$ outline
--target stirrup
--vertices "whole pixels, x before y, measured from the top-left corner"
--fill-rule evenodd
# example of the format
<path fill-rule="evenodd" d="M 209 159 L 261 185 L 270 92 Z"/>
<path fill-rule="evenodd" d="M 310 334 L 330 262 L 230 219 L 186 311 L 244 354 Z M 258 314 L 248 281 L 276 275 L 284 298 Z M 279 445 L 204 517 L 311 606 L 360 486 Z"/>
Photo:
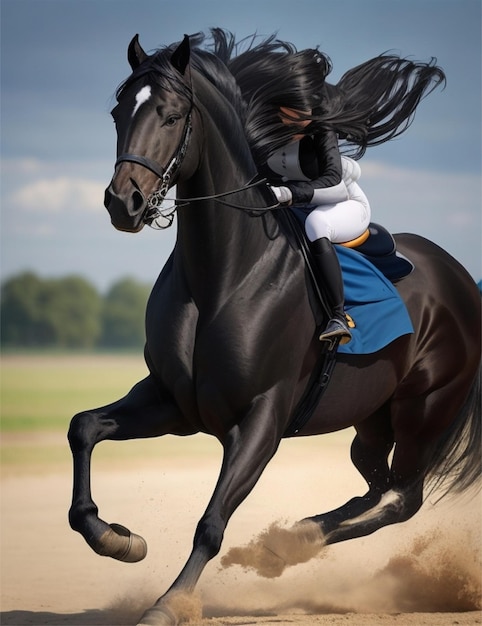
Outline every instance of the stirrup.
<path fill-rule="evenodd" d="M 337 318 L 333 318 L 329 320 L 329 321 L 325 329 L 319 336 L 319 341 L 328 341 L 330 342 L 334 339 L 340 337 L 339 345 L 344 345 L 351 341 L 352 337 L 351 333 L 347 325 L 341 320 Z"/>

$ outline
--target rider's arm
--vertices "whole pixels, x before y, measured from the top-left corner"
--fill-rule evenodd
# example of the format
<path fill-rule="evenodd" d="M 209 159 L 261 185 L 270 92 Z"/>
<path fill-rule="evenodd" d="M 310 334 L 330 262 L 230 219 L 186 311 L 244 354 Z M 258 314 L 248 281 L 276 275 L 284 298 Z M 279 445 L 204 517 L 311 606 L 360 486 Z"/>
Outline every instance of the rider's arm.
<path fill-rule="evenodd" d="M 292 204 L 328 204 L 348 200 L 347 190 L 342 178 L 342 167 L 341 158 L 338 146 L 338 139 L 335 131 L 327 131 L 321 135 L 317 135 L 314 139 L 320 175 L 315 179 L 309 182 L 299 181 L 289 181 L 284 183 L 290 190 L 292 194 Z"/>

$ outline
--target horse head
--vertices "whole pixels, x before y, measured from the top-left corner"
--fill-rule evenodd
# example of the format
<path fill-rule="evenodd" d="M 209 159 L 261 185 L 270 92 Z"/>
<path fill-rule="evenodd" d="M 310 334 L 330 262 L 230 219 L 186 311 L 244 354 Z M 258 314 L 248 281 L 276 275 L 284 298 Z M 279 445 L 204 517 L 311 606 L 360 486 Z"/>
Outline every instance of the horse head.
<path fill-rule="evenodd" d="M 128 59 L 133 73 L 117 90 L 117 104 L 112 111 L 117 133 L 117 158 L 113 177 L 105 192 L 104 204 L 110 215 L 112 223 L 117 229 L 130 232 L 137 232 L 142 229 L 145 223 L 149 223 L 150 200 L 155 196 L 157 204 L 161 202 L 167 192 L 183 174 L 194 171 L 186 155 L 191 132 L 192 98 L 189 37 L 185 36 L 183 41 L 174 49 L 167 49 L 149 56 L 142 48 L 136 35 L 129 44 Z"/>

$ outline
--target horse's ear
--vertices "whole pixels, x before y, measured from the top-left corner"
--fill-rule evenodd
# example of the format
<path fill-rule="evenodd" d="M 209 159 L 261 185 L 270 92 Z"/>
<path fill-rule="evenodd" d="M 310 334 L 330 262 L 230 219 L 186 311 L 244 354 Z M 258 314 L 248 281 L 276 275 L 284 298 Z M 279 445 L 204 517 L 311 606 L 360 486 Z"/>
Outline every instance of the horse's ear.
<path fill-rule="evenodd" d="M 138 38 L 138 34 L 136 34 L 131 41 L 128 48 L 128 61 L 133 71 L 146 60 L 148 56 L 143 49 L 140 44 Z"/>
<path fill-rule="evenodd" d="M 170 60 L 173 66 L 180 74 L 184 75 L 186 68 L 188 65 L 190 57 L 190 43 L 188 35 L 184 35 L 184 39 L 179 45 L 173 53 Z"/>

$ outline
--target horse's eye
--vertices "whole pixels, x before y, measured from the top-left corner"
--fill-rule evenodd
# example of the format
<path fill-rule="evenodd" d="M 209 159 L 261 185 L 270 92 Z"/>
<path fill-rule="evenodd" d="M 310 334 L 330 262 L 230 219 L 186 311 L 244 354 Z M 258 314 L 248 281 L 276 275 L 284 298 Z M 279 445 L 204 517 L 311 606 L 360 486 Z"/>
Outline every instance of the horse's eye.
<path fill-rule="evenodd" d="M 175 126 L 179 119 L 179 116 L 173 115 L 171 115 L 166 119 L 165 124 L 167 126 L 171 126 L 169 127 Z"/>

